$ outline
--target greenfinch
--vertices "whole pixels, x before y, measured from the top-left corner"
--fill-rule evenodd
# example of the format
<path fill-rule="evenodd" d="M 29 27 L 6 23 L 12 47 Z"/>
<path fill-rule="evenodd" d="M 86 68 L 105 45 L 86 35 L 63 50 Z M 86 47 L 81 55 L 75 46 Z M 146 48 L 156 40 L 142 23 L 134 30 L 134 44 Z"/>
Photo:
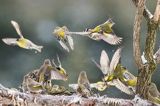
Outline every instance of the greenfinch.
<path fill-rule="evenodd" d="M 29 77 L 31 76 L 25 75 L 23 80 L 22 87 L 23 92 L 36 93 L 42 93 L 44 90 L 43 84 L 38 82 L 31 78 Z"/>
<path fill-rule="evenodd" d="M 41 52 L 41 50 L 43 47 L 44 46 L 39 46 L 35 44 L 31 41 L 28 39 L 24 38 L 24 37 L 21 32 L 20 27 L 17 22 L 16 22 L 12 20 L 11 23 L 15 29 L 17 33 L 20 37 L 21 38 L 3 38 L 2 41 L 8 45 L 12 45 L 15 46 L 15 45 L 20 47 L 21 48 L 28 49 L 32 50 L 33 49 L 39 52 Z"/>
<path fill-rule="evenodd" d="M 65 26 L 61 27 L 57 27 L 55 28 L 53 33 L 62 47 L 67 51 L 69 52 L 69 47 L 70 47 L 72 51 L 74 48 L 74 44 L 73 39 L 71 35 L 71 34 L 68 33 L 69 31 L 67 27 Z"/>
<path fill-rule="evenodd" d="M 112 45 L 116 45 L 121 43 L 122 39 L 121 37 L 117 37 L 112 28 L 112 27 L 115 23 L 111 20 L 113 19 L 109 19 L 104 23 L 99 25 L 92 29 L 88 29 L 87 32 L 90 32 L 89 37 L 94 40 L 103 40 L 108 43 Z"/>

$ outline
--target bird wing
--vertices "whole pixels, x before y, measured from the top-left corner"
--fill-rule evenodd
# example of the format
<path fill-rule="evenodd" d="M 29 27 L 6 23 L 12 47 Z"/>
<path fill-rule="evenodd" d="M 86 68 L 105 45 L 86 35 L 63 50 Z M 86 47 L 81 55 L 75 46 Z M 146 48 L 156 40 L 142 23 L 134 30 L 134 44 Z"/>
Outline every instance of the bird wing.
<path fill-rule="evenodd" d="M 69 84 L 69 88 L 70 87 L 74 90 L 76 91 L 78 88 L 78 84 Z"/>
<path fill-rule="evenodd" d="M 3 38 L 2 40 L 5 44 L 10 45 L 14 45 L 12 46 L 17 45 L 17 38 Z"/>
<path fill-rule="evenodd" d="M 117 45 L 121 43 L 122 39 L 121 37 L 116 37 L 118 36 L 111 34 L 105 33 L 101 35 L 100 38 L 106 42 L 112 45 Z"/>
<path fill-rule="evenodd" d="M 119 62 L 121 55 L 122 48 L 120 48 L 122 47 L 118 48 L 115 52 L 113 56 L 110 64 L 109 73 L 113 73 L 114 71 L 114 70 Z"/>
<path fill-rule="evenodd" d="M 123 92 L 129 95 L 133 95 L 134 93 L 130 88 L 125 85 L 118 79 L 115 79 L 111 82 L 113 82 L 114 86 Z"/>
<path fill-rule="evenodd" d="M 59 42 L 62 47 L 68 52 L 69 52 L 69 48 L 67 46 L 64 42 L 60 40 Z"/>
<path fill-rule="evenodd" d="M 24 38 L 20 29 L 20 27 L 17 22 L 12 20 L 11 23 L 15 29 L 17 33 L 20 37 L 20 38 Z"/>
<path fill-rule="evenodd" d="M 106 50 L 102 50 L 100 58 L 100 63 L 101 69 L 104 75 L 105 73 L 105 76 L 108 72 L 109 68 L 109 63 L 110 61 L 108 55 L 105 51 Z"/>
<path fill-rule="evenodd" d="M 66 77 L 63 75 L 62 75 L 58 72 L 54 70 L 51 70 L 51 79 L 54 80 L 66 80 Z"/>
<path fill-rule="evenodd" d="M 74 49 L 74 45 L 73 38 L 69 35 L 67 35 L 68 42 L 70 47 L 71 47 L 72 51 Z"/>

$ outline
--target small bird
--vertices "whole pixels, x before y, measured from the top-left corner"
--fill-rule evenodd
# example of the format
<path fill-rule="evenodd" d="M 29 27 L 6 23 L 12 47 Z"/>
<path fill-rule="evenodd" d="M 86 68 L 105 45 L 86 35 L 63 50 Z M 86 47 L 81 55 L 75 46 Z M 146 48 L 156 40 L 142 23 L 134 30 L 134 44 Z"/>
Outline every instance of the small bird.
<path fill-rule="evenodd" d="M 78 84 L 70 84 L 69 86 L 73 88 L 75 90 L 76 90 L 77 93 L 84 97 L 90 97 L 93 93 L 91 89 L 89 80 L 88 79 L 85 71 L 81 71 L 78 78 Z"/>
<path fill-rule="evenodd" d="M 72 51 L 74 48 L 74 44 L 72 36 L 68 33 L 69 31 L 67 27 L 65 26 L 62 27 L 57 27 L 55 28 L 53 33 L 56 37 L 61 46 L 67 51 L 69 52 L 69 47 L 70 47 Z"/>
<path fill-rule="evenodd" d="M 61 94 L 71 95 L 72 93 L 65 88 L 64 86 L 56 85 L 52 85 L 51 87 L 47 87 L 45 88 L 47 93 L 52 95 Z"/>
<path fill-rule="evenodd" d="M 30 76 L 25 75 L 23 80 L 22 87 L 23 92 L 37 93 L 42 93 L 44 90 L 43 84 L 36 81 L 31 78 L 30 77 Z"/>
<path fill-rule="evenodd" d="M 121 47 L 117 49 L 114 54 L 112 58 L 111 63 L 110 61 L 107 53 L 103 50 L 102 50 L 100 58 L 100 66 L 93 58 L 92 60 L 96 65 L 102 72 L 104 75 L 110 75 L 114 73 L 114 70 L 119 62 L 121 55 L 122 48 Z"/>
<path fill-rule="evenodd" d="M 122 47 L 121 47 L 117 49 L 114 54 L 110 63 L 108 55 L 104 50 L 102 50 L 100 58 L 100 65 L 94 60 L 92 58 L 92 60 L 96 65 L 102 72 L 104 75 L 103 81 L 107 83 L 105 84 L 109 86 L 114 86 L 116 87 L 123 92 L 129 94 L 133 94 L 133 91 L 131 90 L 130 89 L 128 86 L 127 84 L 126 86 L 127 80 L 130 84 L 130 80 L 127 78 L 125 79 L 124 75 L 125 76 L 127 77 L 122 70 L 121 69 L 120 71 L 121 67 L 116 67 L 119 65 L 119 61 L 121 57 L 121 55 Z M 124 81 L 124 78 L 126 82 L 124 84 L 121 80 L 123 78 Z M 124 88 L 126 89 L 123 89 Z"/>
<path fill-rule="evenodd" d="M 68 79 L 68 75 L 64 69 L 62 68 L 61 63 L 58 56 L 57 57 L 59 64 L 59 66 L 56 65 L 54 61 L 52 61 L 53 65 L 51 63 L 49 59 L 45 59 L 43 64 L 40 68 L 38 74 L 38 78 L 39 76 L 38 81 L 38 82 L 42 83 L 41 82 L 47 86 L 52 86 L 51 84 L 51 80 L 62 80 L 66 81 Z"/>
<path fill-rule="evenodd" d="M 116 76 L 117 74 L 116 78 L 117 77 L 128 86 L 130 86 L 135 87 L 137 83 L 137 77 L 130 73 L 125 67 L 120 64 L 118 64 L 115 70 L 115 73 L 117 73 Z"/>
<path fill-rule="evenodd" d="M 112 45 L 116 45 L 120 43 L 121 43 L 122 39 L 121 37 L 117 37 L 112 28 L 112 27 L 115 23 L 111 20 L 113 19 L 109 19 L 104 23 L 99 25 L 92 29 L 88 29 L 85 31 L 90 32 L 89 37 L 94 40 L 101 40 L 101 39 L 108 43 Z"/>
<path fill-rule="evenodd" d="M 158 90 L 156 85 L 154 84 L 156 83 L 150 83 L 149 87 L 148 96 L 149 94 L 148 99 L 148 100 L 159 105 L 160 103 L 160 92 Z"/>
<path fill-rule="evenodd" d="M 58 65 L 56 65 L 56 62 L 55 64 L 54 59 L 52 60 L 54 71 L 51 71 L 52 75 L 51 73 L 51 79 L 60 80 L 64 80 L 65 82 L 68 78 L 68 74 L 67 74 L 65 69 L 63 68 L 60 60 L 58 54 L 57 57 Z"/>
<path fill-rule="evenodd" d="M 15 45 L 25 49 L 29 49 L 32 50 L 33 49 L 39 52 L 41 52 L 41 50 L 43 47 L 44 46 L 39 46 L 35 44 L 31 41 L 28 39 L 24 38 L 24 37 L 21 32 L 20 27 L 17 22 L 12 20 L 11 23 L 15 29 L 17 33 L 20 37 L 21 38 L 3 38 L 2 41 L 8 45 L 12 45 L 15 46 Z"/>

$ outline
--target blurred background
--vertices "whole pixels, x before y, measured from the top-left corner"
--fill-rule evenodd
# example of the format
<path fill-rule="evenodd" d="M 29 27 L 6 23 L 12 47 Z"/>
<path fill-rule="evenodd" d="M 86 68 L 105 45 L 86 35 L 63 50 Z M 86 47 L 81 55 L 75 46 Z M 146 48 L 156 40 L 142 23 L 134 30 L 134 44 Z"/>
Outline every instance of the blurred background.
<path fill-rule="evenodd" d="M 56 26 L 66 26 L 72 31 L 83 31 L 87 28 L 92 28 L 99 24 L 105 22 L 108 18 L 112 18 L 115 23 L 116 23 L 113 28 L 117 36 L 123 37 L 123 41 L 122 45 L 124 46 L 122 53 L 122 64 L 129 69 L 129 71 L 135 75 L 137 75 L 137 69 L 134 62 L 133 55 L 132 39 L 134 18 L 135 14 L 135 6 L 133 5 L 131 0 L 0 0 L 0 39 L 7 37 L 18 37 L 17 33 L 13 27 L 10 23 L 11 20 L 14 20 L 18 22 L 21 28 L 23 35 L 27 38 L 34 42 L 35 44 L 45 46 L 41 53 L 36 53 L 31 50 L 27 50 L 14 46 L 9 46 L 5 44 L 0 40 L 0 83 L 8 87 L 14 87 L 18 88 L 22 81 L 24 75 L 31 71 L 40 67 L 43 63 L 45 58 L 51 59 L 55 58 L 58 53 L 63 66 L 67 71 L 69 75 L 69 80 L 66 82 L 59 82 L 67 86 L 68 83 L 76 83 L 80 71 L 85 70 L 91 83 L 101 80 L 102 76 L 103 76 L 101 72 L 94 64 L 90 59 L 93 58 L 99 62 L 100 53 L 104 49 L 108 54 L 111 59 L 114 52 L 118 46 L 112 46 L 108 44 L 103 41 L 93 41 L 87 37 L 79 36 L 73 36 L 74 41 L 75 45 L 75 50 L 69 53 L 62 49 L 60 45 L 52 34 L 53 30 Z M 117 97 L 130 98 L 125 94 L 113 87 L 101 93 L 106 94 L 112 97 Z M 146 23 L 144 19 L 141 32 L 142 42 L 142 52 L 144 49 L 145 40 L 146 34 Z M 159 78 L 160 76 L 159 65 L 153 77 L 153 80 L 157 85 L 160 90 L 160 82 Z M 156 2 L 151 0 L 146 3 L 148 7 L 153 13 Z M 158 33 L 156 47 L 155 51 L 157 50 L 160 44 L 159 39 L 160 32 Z"/>

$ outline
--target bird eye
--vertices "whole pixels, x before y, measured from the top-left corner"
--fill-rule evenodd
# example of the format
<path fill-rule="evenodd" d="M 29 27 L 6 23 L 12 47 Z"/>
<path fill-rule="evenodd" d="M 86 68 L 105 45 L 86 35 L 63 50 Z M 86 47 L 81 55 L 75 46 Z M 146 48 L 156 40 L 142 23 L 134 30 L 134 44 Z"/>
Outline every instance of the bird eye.
<path fill-rule="evenodd" d="M 57 70 L 60 70 L 60 67 L 56 67 Z"/>

